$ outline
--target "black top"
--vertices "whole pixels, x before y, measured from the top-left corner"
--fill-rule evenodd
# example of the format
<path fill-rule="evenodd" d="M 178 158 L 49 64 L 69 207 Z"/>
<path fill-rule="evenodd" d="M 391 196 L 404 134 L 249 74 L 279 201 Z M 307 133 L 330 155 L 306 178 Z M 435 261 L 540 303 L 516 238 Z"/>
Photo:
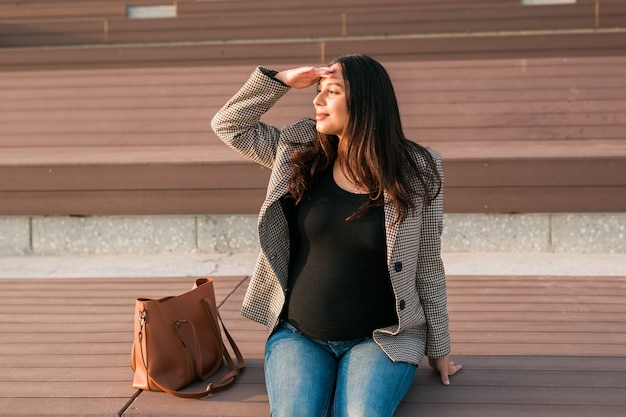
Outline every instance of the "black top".
<path fill-rule="evenodd" d="M 371 336 L 374 329 L 396 324 L 395 300 L 387 268 L 384 211 L 382 206 L 375 207 L 357 220 L 345 221 L 352 214 L 368 200 L 369 196 L 365 194 L 355 194 L 342 189 L 334 181 L 331 168 L 315 176 L 311 190 L 305 199 L 296 207 L 284 201 L 285 212 L 289 221 L 291 237 L 291 258 L 288 299 L 283 315 L 285 319 L 309 337 L 330 341 L 350 340 Z"/>

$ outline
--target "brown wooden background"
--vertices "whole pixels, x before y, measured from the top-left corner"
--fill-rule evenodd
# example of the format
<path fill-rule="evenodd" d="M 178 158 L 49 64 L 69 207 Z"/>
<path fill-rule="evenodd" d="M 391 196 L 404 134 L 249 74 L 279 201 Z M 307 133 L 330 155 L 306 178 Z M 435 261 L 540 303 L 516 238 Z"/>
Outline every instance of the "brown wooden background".
<path fill-rule="evenodd" d="M 446 175 L 446 212 L 608 212 L 626 210 L 626 4 L 618 0 L 580 0 L 574 5 L 524 6 L 513 0 L 425 1 L 392 0 L 383 4 L 370 0 L 318 1 L 314 7 L 303 1 L 177 1 L 177 17 L 164 19 L 126 19 L 123 1 L 0 0 L 0 214 L 152 214 L 175 213 L 252 213 L 258 211 L 269 173 L 237 156 L 220 143 L 209 127 L 210 118 L 244 81 L 257 64 L 281 68 L 291 65 L 326 63 L 340 53 L 367 53 L 384 62 L 395 83 L 407 136 L 442 153 Z M 312 91 L 293 91 L 268 115 L 267 121 L 281 126 L 312 115 Z M 135 5 L 164 4 L 160 1 L 140 0 Z"/>

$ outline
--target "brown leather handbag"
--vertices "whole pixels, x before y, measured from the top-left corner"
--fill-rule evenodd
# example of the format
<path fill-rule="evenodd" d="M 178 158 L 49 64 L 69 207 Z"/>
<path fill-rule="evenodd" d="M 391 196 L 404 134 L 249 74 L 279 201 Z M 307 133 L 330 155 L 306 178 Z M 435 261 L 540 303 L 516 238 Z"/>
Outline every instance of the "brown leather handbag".
<path fill-rule="evenodd" d="M 244 368 L 244 360 L 238 348 L 222 322 L 216 304 L 212 278 L 197 279 L 193 289 L 181 295 L 154 300 L 141 298 L 136 300 L 135 309 L 134 340 L 131 356 L 131 366 L 134 371 L 133 387 L 142 390 L 163 391 L 181 398 L 197 398 L 204 397 L 216 391 L 232 386 L 236 378 Z M 211 383 L 202 391 L 197 392 L 179 391 L 197 379 L 206 380 L 217 372 L 223 362 L 230 368 L 219 382 Z M 237 359 L 236 366 L 223 341 L 220 324 Z"/>

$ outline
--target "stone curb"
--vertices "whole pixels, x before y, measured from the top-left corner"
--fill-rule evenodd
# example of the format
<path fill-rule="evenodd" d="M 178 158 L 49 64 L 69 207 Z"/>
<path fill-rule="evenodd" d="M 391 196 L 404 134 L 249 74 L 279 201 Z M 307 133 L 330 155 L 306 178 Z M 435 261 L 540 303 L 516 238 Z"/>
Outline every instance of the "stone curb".
<path fill-rule="evenodd" d="M 0 257 L 0 278 L 56 278 L 161 277 L 247 275 L 252 272 L 256 258 L 256 252 L 244 252 L 236 254 L 218 254 L 210 255 L 200 254 L 178 255 L 116 255 L 66 256 L 22 256 Z M 443 253 L 447 275 L 491 276 L 495 275 L 520 276 L 528 275 L 537 276 L 626 276 L 626 254 L 574 254 L 526 253 Z"/>

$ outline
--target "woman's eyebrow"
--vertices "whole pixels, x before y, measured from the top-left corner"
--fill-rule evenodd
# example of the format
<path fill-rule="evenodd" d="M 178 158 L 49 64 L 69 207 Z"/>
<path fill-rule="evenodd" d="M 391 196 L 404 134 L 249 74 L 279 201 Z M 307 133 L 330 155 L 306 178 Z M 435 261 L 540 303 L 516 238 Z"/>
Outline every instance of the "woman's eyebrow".
<path fill-rule="evenodd" d="M 344 88 L 344 86 L 343 84 L 338 82 L 329 81 L 324 84 L 326 85 L 333 85 L 337 86 L 341 88 Z M 322 82 L 325 80 L 321 80 L 318 82 L 318 86 L 321 87 L 322 87 Z"/>

